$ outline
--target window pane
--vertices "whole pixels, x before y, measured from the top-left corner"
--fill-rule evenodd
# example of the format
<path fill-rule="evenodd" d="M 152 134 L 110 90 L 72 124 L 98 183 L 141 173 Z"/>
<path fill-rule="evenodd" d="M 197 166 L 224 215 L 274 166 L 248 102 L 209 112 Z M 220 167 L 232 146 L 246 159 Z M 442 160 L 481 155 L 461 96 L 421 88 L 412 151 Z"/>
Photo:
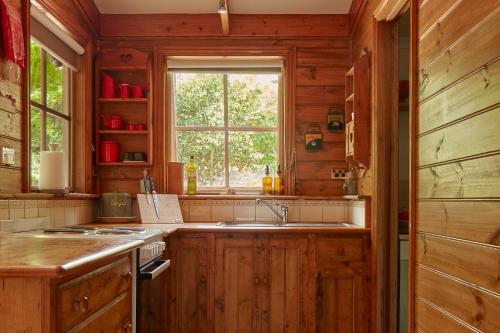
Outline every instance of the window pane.
<path fill-rule="evenodd" d="M 229 187 L 254 187 L 259 188 L 262 186 L 261 181 L 265 170 L 265 166 L 269 164 L 273 176 L 277 168 L 278 144 L 276 132 L 229 132 Z"/>
<path fill-rule="evenodd" d="M 46 53 L 46 64 L 47 86 L 47 106 L 52 109 L 61 112 L 65 112 L 64 103 L 64 67 L 61 61 L 52 56 L 48 53 Z"/>
<path fill-rule="evenodd" d="M 41 49 L 39 45 L 31 40 L 30 53 L 30 96 L 31 100 L 41 103 L 42 99 L 41 98 Z"/>
<path fill-rule="evenodd" d="M 220 127 L 224 125 L 224 108 L 223 75 L 211 73 L 174 73 L 175 94 L 176 126 L 209 127 Z"/>
<path fill-rule="evenodd" d="M 41 111 L 31 106 L 30 118 L 31 120 L 30 134 L 31 138 L 31 158 L 30 156 L 31 164 L 31 181 L 32 185 L 38 184 L 39 174 L 40 155 L 41 145 Z"/>
<path fill-rule="evenodd" d="M 228 74 L 228 114 L 229 126 L 234 127 L 278 127 L 278 112 L 279 106 L 278 102 L 279 74 Z"/>
<path fill-rule="evenodd" d="M 69 130 L 68 121 L 59 117 L 51 115 L 52 114 L 47 114 L 47 125 L 46 123 L 47 130 L 46 135 L 46 140 L 47 144 L 57 144 L 57 148 L 56 151 L 67 151 L 68 141 L 68 134 Z"/>
<path fill-rule="evenodd" d="M 177 160 L 187 164 L 191 155 L 194 155 L 198 169 L 198 187 L 224 187 L 224 136 L 223 132 L 210 132 L 206 131 L 200 132 L 184 131 L 182 132 L 177 132 Z"/>

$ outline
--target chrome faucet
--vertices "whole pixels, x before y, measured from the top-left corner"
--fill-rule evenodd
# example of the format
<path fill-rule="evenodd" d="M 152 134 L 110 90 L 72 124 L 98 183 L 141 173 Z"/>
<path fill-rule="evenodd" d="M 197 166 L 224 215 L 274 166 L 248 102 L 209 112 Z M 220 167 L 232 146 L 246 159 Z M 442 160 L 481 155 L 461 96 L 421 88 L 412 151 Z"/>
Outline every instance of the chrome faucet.
<path fill-rule="evenodd" d="M 280 222 L 277 223 L 280 224 L 286 224 L 288 221 L 288 208 L 287 206 L 278 204 L 277 207 L 278 205 L 279 210 L 273 207 L 273 205 L 267 200 L 266 200 L 258 198 L 256 200 L 256 204 L 264 203 L 267 207 L 268 207 L 280 218 Z"/>

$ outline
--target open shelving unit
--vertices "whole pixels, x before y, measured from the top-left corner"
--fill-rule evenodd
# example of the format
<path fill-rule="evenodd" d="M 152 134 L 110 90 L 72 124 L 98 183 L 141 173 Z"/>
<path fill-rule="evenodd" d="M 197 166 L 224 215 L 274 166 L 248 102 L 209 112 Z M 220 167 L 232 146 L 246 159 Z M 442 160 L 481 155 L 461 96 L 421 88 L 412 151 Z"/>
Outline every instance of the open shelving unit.
<path fill-rule="evenodd" d="M 371 119 L 371 92 L 370 53 L 363 51 L 360 57 L 348 71 L 345 75 L 345 96 L 346 148 L 346 159 L 348 162 L 355 163 L 364 167 L 369 167 L 370 157 Z M 358 133 L 358 138 L 355 134 Z"/>
<path fill-rule="evenodd" d="M 150 54 L 136 49 L 124 48 L 122 49 L 114 49 L 100 50 L 96 59 L 95 68 L 96 73 L 95 88 L 95 143 L 96 155 L 95 164 L 97 169 L 99 193 L 111 190 L 125 191 L 135 195 L 139 189 L 139 181 L 142 169 L 153 166 L 153 125 L 152 66 Z M 117 86 L 121 83 L 144 87 L 142 98 L 120 98 L 117 90 L 115 98 L 103 98 L 101 92 L 101 82 L 102 72 L 114 78 Z M 120 147 L 120 162 L 106 163 L 100 160 L 101 141 L 105 139 L 114 139 Z M 119 130 L 108 129 L 104 124 L 104 120 L 112 116 L 120 116 L 123 123 L 123 128 Z M 146 154 L 146 161 L 123 161 L 124 152 L 140 152 Z M 145 124 L 145 130 L 127 130 L 129 122 L 136 124 Z"/>

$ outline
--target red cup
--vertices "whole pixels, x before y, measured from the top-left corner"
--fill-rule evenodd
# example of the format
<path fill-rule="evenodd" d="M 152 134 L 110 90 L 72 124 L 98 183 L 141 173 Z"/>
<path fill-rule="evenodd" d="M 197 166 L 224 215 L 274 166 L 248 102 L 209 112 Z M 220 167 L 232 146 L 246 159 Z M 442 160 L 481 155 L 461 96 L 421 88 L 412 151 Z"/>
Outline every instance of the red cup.
<path fill-rule="evenodd" d="M 101 82 L 102 83 L 101 90 L 101 96 L 104 98 L 113 98 L 115 97 L 116 85 L 114 79 L 109 75 L 105 73 L 102 73 Z"/>
<path fill-rule="evenodd" d="M 136 124 L 135 126 L 135 130 L 142 131 L 144 131 L 146 129 L 144 124 Z"/>
<path fill-rule="evenodd" d="M 119 158 L 120 152 L 119 145 L 117 141 L 110 139 L 106 139 L 102 141 L 101 140 L 100 148 L 101 162 L 104 163 L 114 163 L 119 162 Z"/>
<path fill-rule="evenodd" d="M 132 97 L 135 98 L 142 98 L 143 96 L 143 90 L 141 86 L 133 86 L 132 89 Z"/>
<path fill-rule="evenodd" d="M 130 96 L 130 88 L 129 84 L 119 84 L 120 96 L 122 98 L 129 98 Z"/>
<path fill-rule="evenodd" d="M 132 131 L 136 129 L 136 126 L 130 122 L 129 123 L 127 127 L 128 130 Z"/>

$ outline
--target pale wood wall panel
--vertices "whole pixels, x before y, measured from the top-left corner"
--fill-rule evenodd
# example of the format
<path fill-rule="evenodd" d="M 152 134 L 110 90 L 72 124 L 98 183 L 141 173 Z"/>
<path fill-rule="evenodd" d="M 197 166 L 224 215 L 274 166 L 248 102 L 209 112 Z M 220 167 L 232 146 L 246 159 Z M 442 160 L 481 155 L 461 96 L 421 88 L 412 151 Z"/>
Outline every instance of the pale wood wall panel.
<path fill-rule="evenodd" d="M 420 7 L 418 27 L 419 35 L 424 34 L 430 28 L 436 24 L 439 19 L 444 17 L 450 9 L 462 2 L 464 0 L 427 0 L 425 1 L 421 1 Z"/>
<path fill-rule="evenodd" d="M 500 299 L 500 295 L 496 295 L 455 280 L 449 278 L 424 267 L 418 267 L 416 273 L 418 280 L 416 287 L 416 295 L 425 299 L 440 308 L 445 309 L 453 315 L 470 325 L 484 332 L 495 332 L 500 326 Z M 460 302 L 455 301 L 460 299 Z"/>
<path fill-rule="evenodd" d="M 441 309 L 439 309 L 420 299 L 416 299 L 416 313 L 417 323 L 416 321 L 417 331 L 428 333 L 441 333 L 445 332 L 462 333 L 477 333 L 477 331 L 472 329 L 451 317 Z"/>
<path fill-rule="evenodd" d="M 426 101 L 419 106 L 419 133 L 423 133 L 457 120 L 500 103 L 500 59 L 495 62 L 477 71 L 463 80 L 452 86 L 433 98 Z"/>
<path fill-rule="evenodd" d="M 425 135 L 418 140 L 419 150 L 419 166 L 428 165 L 467 157 L 473 155 L 488 153 L 500 150 L 500 133 L 499 129 L 500 119 L 500 106 L 498 108 L 479 114 L 469 119 L 444 128 L 439 131 Z"/>
<path fill-rule="evenodd" d="M 419 66 L 421 70 L 420 85 L 420 101 L 428 98 L 445 87 L 475 70 L 494 60 L 499 56 L 498 51 L 498 40 L 500 40 L 500 29 L 498 29 L 498 23 L 500 20 L 500 7 L 490 14 L 486 19 L 479 23 L 469 33 L 465 35 L 443 53 L 433 62 L 425 67 Z M 463 24 L 456 21 L 455 24 Z"/>
<path fill-rule="evenodd" d="M 500 246 L 500 216 L 498 212 L 500 211 L 500 201 L 462 201 L 458 200 L 454 201 L 440 201 L 426 200 L 418 203 L 418 208 L 417 225 L 418 231 L 436 234 Z"/>

